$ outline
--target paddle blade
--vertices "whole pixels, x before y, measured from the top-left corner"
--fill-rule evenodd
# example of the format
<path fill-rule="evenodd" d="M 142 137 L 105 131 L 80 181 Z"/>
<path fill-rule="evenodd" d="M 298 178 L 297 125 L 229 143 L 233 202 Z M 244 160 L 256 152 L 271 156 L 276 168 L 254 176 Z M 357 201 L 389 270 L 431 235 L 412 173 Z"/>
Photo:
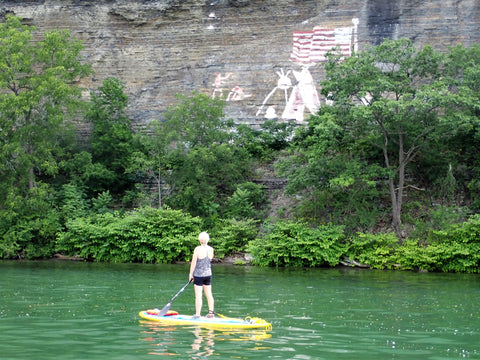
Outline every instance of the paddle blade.
<path fill-rule="evenodd" d="M 171 302 L 168 303 L 168 304 L 164 306 L 158 314 L 158 316 L 164 316 L 169 310 L 171 306 Z"/>
<path fill-rule="evenodd" d="M 192 282 L 192 280 L 188 280 L 190 281 L 185 285 L 177 292 L 166 306 L 162 308 L 162 309 L 158 315 L 160 316 L 164 316 L 168 311 L 169 310 L 172 303 L 179 295 L 179 294 L 183 292 L 188 285 Z"/>

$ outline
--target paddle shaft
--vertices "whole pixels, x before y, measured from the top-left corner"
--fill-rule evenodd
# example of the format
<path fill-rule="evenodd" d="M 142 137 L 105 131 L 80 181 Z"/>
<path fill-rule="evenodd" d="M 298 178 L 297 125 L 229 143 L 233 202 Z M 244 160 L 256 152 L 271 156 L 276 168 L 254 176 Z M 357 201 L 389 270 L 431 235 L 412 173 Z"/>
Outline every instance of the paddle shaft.
<path fill-rule="evenodd" d="M 170 307 L 172 303 L 185 289 L 192 281 L 191 279 L 187 284 L 182 287 L 162 309 L 158 315 L 158 316 L 162 316 L 166 314 L 170 308 Z"/>

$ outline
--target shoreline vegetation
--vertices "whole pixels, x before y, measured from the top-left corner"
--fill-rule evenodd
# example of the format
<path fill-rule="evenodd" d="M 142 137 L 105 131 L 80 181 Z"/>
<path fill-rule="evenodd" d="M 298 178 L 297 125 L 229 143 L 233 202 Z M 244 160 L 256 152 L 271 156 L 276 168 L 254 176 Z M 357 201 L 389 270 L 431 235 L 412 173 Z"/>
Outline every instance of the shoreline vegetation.
<path fill-rule="evenodd" d="M 394 233 L 383 234 L 357 233 L 347 238 L 343 227 L 330 224 L 313 227 L 306 223 L 288 220 L 279 220 L 261 228 L 262 238 L 257 238 L 258 230 L 248 221 L 220 222 L 209 232 L 216 252 L 216 262 L 238 265 L 250 265 L 270 267 L 287 267 L 300 268 L 345 266 L 362 268 L 421 271 L 478 273 L 480 261 L 480 243 L 477 238 L 480 231 L 480 216 L 476 215 L 461 223 L 453 224 L 447 228 L 431 231 L 423 243 L 409 238 L 401 243 Z M 202 220 L 177 210 L 146 208 L 126 215 L 105 214 L 98 218 L 77 219 L 67 225 L 67 231 L 58 234 L 56 245 L 56 258 L 61 259 L 106 262 L 174 263 L 188 262 L 192 255 L 196 237 L 202 226 Z"/>
<path fill-rule="evenodd" d="M 190 260 L 198 232 L 208 231 L 218 259 L 229 259 L 236 254 L 250 254 L 251 258 L 237 257 L 233 263 L 275 267 L 333 267 L 341 265 L 386 269 L 480 273 L 480 109 L 480 47 L 458 45 L 441 54 L 429 46 L 418 49 L 410 39 L 387 40 L 342 59 L 333 50 L 323 64 L 325 79 L 319 84 L 322 106 L 301 123 L 284 119 L 264 120 L 258 128 L 236 123 L 225 115 L 226 100 L 203 93 L 177 94 L 176 103 L 169 106 L 162 119 L 151 119 L 139 129 L 126 114 L 130 102 L 121 79 L 106 78 L 86 97 L 80 81 L 95 73 L 82 54 L 83 44 L 66 30 L 52 30 L 40 35 L 36 28 L 22 23 L 21 19 L 7 13 L 0 21 L 0 231 L 0 259 L 40 259 L 73 258 L 99 262 L 164 263 Z M 268 180 L 273 188 L 267 188 L 261 179 Z"/>
<path fill-rule="evenodd" d="M 257 229 L 250 220 L 216 222 L 214 227 L 209 231 L 216 254 L 215 262 L 237 265 L 250 265 L 268 267 L 303 268 L 347 266 L 360 268 L 420 271 L 479 273 L 480 245 L 478 238 L 480 231 L 480 215 L 474 215 L 464 222 L 453 224 L 441 230 L 431 230 L 423 243 L 413 239 L 400 241 L 394 233 L 357 233 L 347 238 L 343 226 L 329 224 L 312 227 L 308 224 L 290 220 L 279 220 Z M 190 261 L 196 237 L 204 224 L 200 218 L 178 210 L 145 207 L 127 214 L 109 213 L 74 219 L 66 224 L 66 230 L 58 233 L 50 254 L 40 257 L 9 256 L 8 259 L 51 259 L 75 261 L 124 263 L 181 263 Z"/>

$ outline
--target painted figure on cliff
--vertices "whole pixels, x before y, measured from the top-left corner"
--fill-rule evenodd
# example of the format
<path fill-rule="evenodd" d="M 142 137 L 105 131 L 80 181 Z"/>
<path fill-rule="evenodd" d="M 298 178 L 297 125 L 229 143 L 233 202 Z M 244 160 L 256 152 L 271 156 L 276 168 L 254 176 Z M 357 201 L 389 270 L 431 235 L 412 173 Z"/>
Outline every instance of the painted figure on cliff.
<path fill-rule="evenodd" d="M 230 90 L 230 91 L 227 97 L 226 101 L 239 101 L 243 100 L 252 96 L 251 94 L 246 94 L 242 88 L 240 86 L 236 85 Z"/>
<path fill-rule="evenodd" d="M 293 119 L 301 123 L 304 119 L 305 108 L 312 114 L 315 114 L 318 110 L 320 106 L 320 101 L 314 81 L 309 69 L 309 65 L 303 65 L 301 71 L 297 71 L 293 70 L 293 73 L 298 83 L 294 87 L 286 104 L 285 109 L 282 115 L 282 119 L 288 120 Z"/>
<path fill-rule="evenodd" d="M 267 103 L 277 90 L 284 92 L 285 100 L 285 108 L 282 114 L 281 118 L 285 120 L 295 120 L 300 122 L 304 120 L 304 113 L 306 108 L 312 114 L 316 113 L 320 106 L 320 100 L 311 74 L 309 68 L 313 64 L 302 65 L 301 71 L 289 70 L 285 73 L 283 67 L 277 74 L 279 77 L 277 84 L 269 94 L 265 98 L 261 106 L 255 116 L 259 116 Z M 263 117 L 269 119 L 277 118 L 274 107 L 269 106 Z M 288 76 L 292 71 L 296 81 L 295 85 L 292 85 L 292 81 Z M 287 91 L 292 89 L 289 96 Z"/>
<path fill-rule="evenodd" d="M 295 120 L 299 122 L 304 121 L 304 115 L 307 110 L 312 114 L 316 113 L 320 106 L 320 101 L 313 77 L 310 72 L 309 68 L 316 63 L 327 61 L 327 53 L 330 51 L 337 51 L 341 56 L 346 57 L 351 56 L 352 51 L 358 51 L 357 27 L 359 22 L 357 18 L 352 19 L 353 27 L 333 28 L 314 27 L 313 30 L 303 31 L 294 31 L 292 52 L 289 59 L 295 64 L 300 64 L 301 71 L 289 70 L 285 73 L 281 68 L 281 73 L 277 72 L 280 78 L 277 82 L 277 86 L 266 96 L 255 116 L 259 116 L 269 100 L 277 90 L 283 90 L 285 93 L 285 107 L 282 113 L 282 119 L 287 120 Z M 276 111 L 269 108 L 269 113 L 265 112 L 265 117 L 271 118 L 276 117 Z M 288 75 L 292 72 L 296 80 L 294 86 Z M 287 99 L 287 93 L 290 88 L 292 91 Z"/>
<path fill-rule="evenodd" d="M 213 100 L 215 97 L 224 98 L 224 92 L 231 84 L 227 84 L 227 80 L 231 78 L 233 74 L 231 73 L 226 73 L 223 77 L 221 73 L 215 72 L 214 88 L 211 96 Z M 244 90 L 238 85 L 234 85 L 228 93 L 228 94 L 225 100 L 228 101 L 239 101 L 243 100 L 252 96 L 251 94 L 246 94 Z M 229 83 L 233 83 L 230 80 Z"/>
<path fill-rule="evenodd" d="M 288 75 L 289 75 L 291 71 L 290 70 L 285 73 L 283 69 L 283 68 L 279 69 L 281 70 L 276 72 L 279 77 L 277 84 L 273 89 L 265 98 L 261 106 L 258 110 L 255 116 L 259 116 L 263 109 L 265 105 L 271 97 L 277 90 L 282 91 L 284 91 L 285 101 L 286 103 L 288 100 L 288 91 L 292 86 L 292 82 Z"/>
<path fill-rule="evenodd" d="M 217 96 L 221 98 L 222 96 L 223 98 L 223 93 L 224 89 L 225 81 L 232 76 L 232 73 L 228 73 L 224 76 L 223 77 L 221 73 L 216 72 L 215 75 L 215 80 L 213 85 L 214 87 L 212 94 L 212 99 L 216 98 Z"/>

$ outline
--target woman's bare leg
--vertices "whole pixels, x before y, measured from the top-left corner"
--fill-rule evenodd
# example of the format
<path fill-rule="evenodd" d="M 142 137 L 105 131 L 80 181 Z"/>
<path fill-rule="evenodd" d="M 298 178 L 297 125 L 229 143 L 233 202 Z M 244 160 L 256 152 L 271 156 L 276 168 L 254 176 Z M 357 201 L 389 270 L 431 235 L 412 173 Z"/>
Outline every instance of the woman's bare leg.
<path fill-rule="evenodd" d="M 212 289 L 211 285 L 204 285 L 203 287 L 205 294 L 207 300 L 208 306 L 209 311 L 214 311 L 214 299 L 212 293 Z"/>
<path fill-rule="evenodd" d="M 195 308 L 196 312 L 195 314 L 196 316 L 200 316 L 203 302 L 202 299 L 203 294 L 202 293 L 202 286 L 200 286 L 194 285 L 195 295 Z"/>

